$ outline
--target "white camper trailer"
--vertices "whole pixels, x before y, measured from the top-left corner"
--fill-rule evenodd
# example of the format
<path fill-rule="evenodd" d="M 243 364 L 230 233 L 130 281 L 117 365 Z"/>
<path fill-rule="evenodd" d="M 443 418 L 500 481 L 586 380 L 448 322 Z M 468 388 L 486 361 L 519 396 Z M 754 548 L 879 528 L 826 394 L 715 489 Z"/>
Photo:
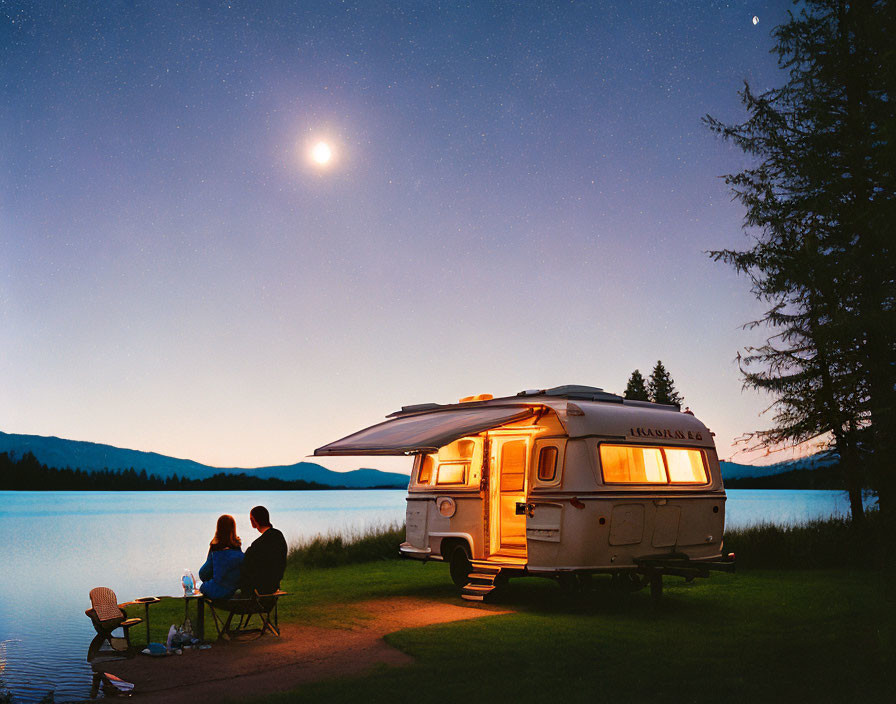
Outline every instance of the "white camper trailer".
<path fill-rule="evenodd" d="M 573 587 L 595 573 L 612 573 L 620 582 L 635 587 L 649 583 L 656 598 L 661 594 L 663 575 L 706 576 L 711 569 L 733 570 L 733 555 L 722 556 L 722 542 L 726 497 L 711 431 L 693 415 L 671 406 L 628 400 L 589 386 L 564 386 L 551 389 L 525 391 L 511 397 L 474 396 L 449 405 L 427 404 L 404 407 L 383 422 L 318 449 L 314 455 L 416 455 L 407 496 L 406 540 L 400 547 L 402 557 L 450 562 L 451 575 L 466 599 L 482 600 L 508 576 L 547 575 Z"/>

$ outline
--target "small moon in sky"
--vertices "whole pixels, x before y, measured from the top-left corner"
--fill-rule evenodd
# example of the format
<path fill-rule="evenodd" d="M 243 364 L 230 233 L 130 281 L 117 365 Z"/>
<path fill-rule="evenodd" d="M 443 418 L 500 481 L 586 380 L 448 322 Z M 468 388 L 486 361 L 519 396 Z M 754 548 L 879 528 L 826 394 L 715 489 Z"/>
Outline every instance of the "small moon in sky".
<path fill-rule="evenodd" d="M 754 26 L 759 24 L 759 17 L 754 15 L 752 18 L 752 23 Z"/>
<path fill-rule="evenodd" d="M 325 142 L 319 142 L 312 148 L 311 155 L 314 162 L 320 165 L 325 165 L 330 162 L 332 155 L 332 151 L 329 145 Z"/>

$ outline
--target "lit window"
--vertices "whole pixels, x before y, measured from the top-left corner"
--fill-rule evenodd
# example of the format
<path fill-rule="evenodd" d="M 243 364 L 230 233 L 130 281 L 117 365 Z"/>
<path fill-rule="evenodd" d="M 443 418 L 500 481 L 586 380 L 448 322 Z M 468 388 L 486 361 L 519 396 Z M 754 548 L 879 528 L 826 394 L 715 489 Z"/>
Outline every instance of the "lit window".
<path fill-rule="evenodd" d="M 553 446 L 548 446 L 540 448 L 538 462 L 538 469 L 537 476 L 540 481 L 552 481 L 556 475 L 556 468 L 558 452 L 557 447 Z"/>
<path fill-rule="evenodd" d="M 473 456 L 474 448 L 475 444 L 473 440 L 461 440 L 457 442 L 458 452 L 458 456 L 462 459 L 470 460 Z"/>
<path fill-rule="evenodd" d="M 703 453 L 694 449 L 679 449 L 663 448 L 668 467 L 671 484 L 685 483 L 704 484 L 708 481 L 703 459 Z"/>
<path fill-rule="evenodd" d="M 418 484 L 429 484 L 432 476 L 433 468 L 433 457 L 430 455 L 423 455 L 420 464 L 420 468 L 418 476 Z"/>
<path fill-rule="evenodd" d="M 667 480 L 660 449 L 652 448 L 609 445 L 602 444 L 600 448 L 601 463 L 603 470 L 604 481 L 611 483 L 633 483 L 666 484 Z"/>
<path fill-rule="evenodd" d="M 467 470 L 471 467 L 469 463 L 449 462 L 451 463 L 440 463 L 438 468 L 437 485 L 461 485 L 466 483 Z"/>
<path fill-rule="evenodd" d="M 708 482 L 703 452 L 695 449 L 641 447 L 601 444 L 599 450 L 603 478 L 606 483 L 635 484 L 704 484 Z"/>

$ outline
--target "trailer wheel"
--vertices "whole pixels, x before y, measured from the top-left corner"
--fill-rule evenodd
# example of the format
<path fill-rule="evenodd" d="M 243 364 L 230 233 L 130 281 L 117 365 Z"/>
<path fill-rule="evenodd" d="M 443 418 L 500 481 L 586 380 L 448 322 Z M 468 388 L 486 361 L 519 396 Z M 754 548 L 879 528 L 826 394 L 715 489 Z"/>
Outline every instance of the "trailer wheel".
<path fill-rule="evenodd" d="M 650 591 L 652 602 L 655 604 L 659 604 L 662 599 L 663 588 L 662 575 L 661 573 L 653 573 L 650 577 Z"/>
<path fill-rule="evenodd" d="M 456 545 L 451 549 L 449 561 L 449 566 L 451 578 L 453 582 L 457 587 L 462 588 L 469 583 L 469 575 L 472 570 L 470 559 L 469 549 L 465 544 L 461 543 Z"/>

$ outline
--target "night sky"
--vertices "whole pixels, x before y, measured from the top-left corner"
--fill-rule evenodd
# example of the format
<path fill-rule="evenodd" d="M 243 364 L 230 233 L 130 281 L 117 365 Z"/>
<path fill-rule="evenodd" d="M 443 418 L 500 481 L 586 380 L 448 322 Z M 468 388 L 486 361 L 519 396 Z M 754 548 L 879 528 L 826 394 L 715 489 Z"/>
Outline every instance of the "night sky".
<path fill-rule="evenodd" d="M 721 457 L 731 457 L 734 437 L 770 423 L 758 415 L 769 401 L 742 389 L 734 355 L 763 334 L 739 328 L 762 312 L 743 279 L 708 258 L 705 250 L 748 246 L 742 216 L 720 177 L 749 163 L 700 124 L 705 113 L 733 122 L 746 116 L 736 94 L 745 79 L 760 91 L 787 80 L 771 53 L 770 30 L 785 19 L 789 2 L 307 2 L 94 2 L 0 2 L 0 430 L 102 442 L 225 466 L 286 464 L 407 404 L 578 383 L 621 393 L 633 368 L 647 375 L 660 358 L 690 407 L 715 433 Z M 365 457 L 328 463 L 328 467 L 397 466 Z M 329 164 L 315 164 L 310 149 L 323 140 L 333 151 Z"/>

